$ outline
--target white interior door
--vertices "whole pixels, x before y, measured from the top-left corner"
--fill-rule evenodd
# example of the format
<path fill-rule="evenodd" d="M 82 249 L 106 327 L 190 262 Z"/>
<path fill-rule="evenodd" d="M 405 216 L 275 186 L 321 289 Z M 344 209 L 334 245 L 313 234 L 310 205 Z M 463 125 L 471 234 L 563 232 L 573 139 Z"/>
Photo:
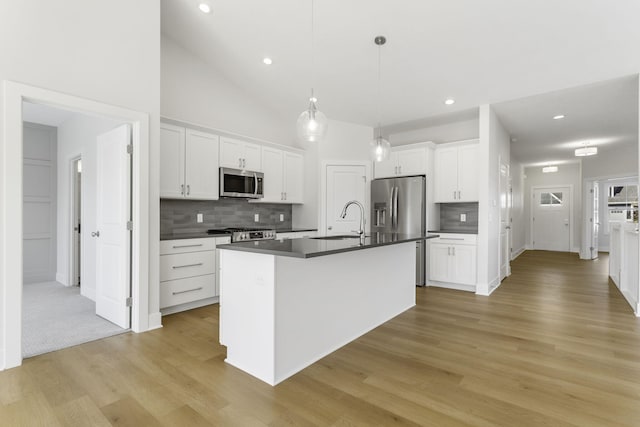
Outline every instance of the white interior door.
<path fill-rule="evenodd" d="M 130 328 L 130 309 L 127 305 L 127 300 L 130 295 L 130 232 L 127 228 L 127 223 L 131 217 L 130 203 L 131 191 L 131 160 L 126 148 L 131 142 L 131 126 L 126 124 L 97 137 L 98 150 L 97 175 L 97 229 L 92 234 L 97 240 L 96 279 L 96 314 L 124 328 Z"/>
<path fill-rule="evenodd" d="M 532 211 L 532 244 L 534 249 L 569 252 L 570 250 L 571 204 L 571 193 L 569 187 L 554 187 L 552 188 L 537 188 L 533 190 Z"/>
<path fill-rule="evenodd" d="M 511 230 L 510 213 L 510 191 L 509 187 L 510 177 L 510 169 L 509 165 L 501 162 L 500 167 L 499 190 L 500 188 L 500 257 L 500 280 L 502 280 L 510 275 L 510 234 Z"/>
<path fill-rule="evenodd" d="M 351 234 L 353 230 L 358 230 L 360 222 L 360 214 L 359 209 L 355 206 L 350 207 L 345 218 L 341 218 L 340 216 L 344 206 L 349 200 L 358 200 L 367 210 L 366 201 L 366 170 L 365 166 L 355 165 L 328 165 L 326 172 L 326 234 Z M 369 215 L 368 210 L 364 212 L 365 220 Z"/>
<path fill-rule="evenodd" d="M 592 196 L 592 212 L 591 221 L 592 219 L 591 228 L 591 242 L 590 251 L 591 259 L 598 259 L 599 237 L 599 227 L 600 223 L 599 206 L 600 201 L 599 194 L 599 182 L 595 180 L 592 184 L 591 192 Z"/>

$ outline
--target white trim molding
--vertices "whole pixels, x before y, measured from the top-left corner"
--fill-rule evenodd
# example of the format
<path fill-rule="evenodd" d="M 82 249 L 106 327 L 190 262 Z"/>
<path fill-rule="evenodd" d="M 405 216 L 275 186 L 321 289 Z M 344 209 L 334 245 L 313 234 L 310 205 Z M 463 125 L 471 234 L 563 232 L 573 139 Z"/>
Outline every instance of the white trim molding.
<path fill-rule="evenodd" d="M 131 110 L 49 90 L 5 80 L 3 84 L 4 90 L 4 134 L 0 146 L 2 165 L 0 173 L 0 235 L 3 236 L 0 248 L 0 293 L 3 297 L 0 311 L 2 332 L 0 346 L 4 351 L 0 356 L 0 370 L 21 365 L 22 361 L 22 234 L 22 185 L 17 185 L 18 177 L 22 177 L 22 103 L 26 101 L 94 115 L 104 116 L 132 124 L 133 147 L 132 206 L 134 224 L 132 240 L 132 330 L 138 333 L 149 329 L 149 224 L 149 141 L 149 114 Z"/>

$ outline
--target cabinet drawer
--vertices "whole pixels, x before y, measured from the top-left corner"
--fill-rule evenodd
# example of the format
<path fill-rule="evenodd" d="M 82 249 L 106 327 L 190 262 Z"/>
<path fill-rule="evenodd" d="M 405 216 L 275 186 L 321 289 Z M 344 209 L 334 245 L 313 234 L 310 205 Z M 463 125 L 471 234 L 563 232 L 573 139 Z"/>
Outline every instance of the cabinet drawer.
<path fill-rule="evenodd" d="M 215 238 L 197 238 L 195 239 L 165 240 L 160 241 L 160 255 L 174 254 L 191 252 L 213 250 L 215 249 Z"/>
<path fill-rule="evenodd" d="M 167 281 L 160 284 L 160 309 L 168 307 L 208 298 L 215 296 L 215 275 L 211 274 L 197 277 Z"/>
<path fill-rule="evenodd" d="M 458 245 L 462 244 L 471 245 L 476 245 L 477 241 L 477 234 L 460 234 L 438 233 L 440 237 L 428 240 L 433 243 L 450 244 Z"/>
<path fill-rule="evenodd" d="M 163 255 L 160 258 L 160 282 L 171 280 L 215 273 L 215 251 L 203 251 L 201 252 L 185 253 L 181 254 Z"/>

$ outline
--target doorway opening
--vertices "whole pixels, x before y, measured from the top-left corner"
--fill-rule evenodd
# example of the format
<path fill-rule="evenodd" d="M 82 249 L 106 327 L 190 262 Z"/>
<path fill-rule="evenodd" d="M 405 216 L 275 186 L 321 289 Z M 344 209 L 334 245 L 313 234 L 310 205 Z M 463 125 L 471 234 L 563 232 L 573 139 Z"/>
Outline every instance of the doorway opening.
<path fill-rule="evenodd" d="M 81 242 L 82 222 L 82 198 L 81 194 L 82 190 L 82 161 L 81 157 L 77 157 L 71 160 L 71 225 L 71 264 L 71 272 L 70 285 L 80 287 L 82 282 L 81 278 L 82 246 Z"/>
<path fill-rule="evenodd" d="M 129 236 L 125 236 L 125 244 L 110 249 L 108 259 L 102 255 L 99 229 L 105 226 L 99 222 L 105 213 L 110 217 L 118 216 L 117 207 L 126 205 L 125 222 L 130 220 L 130 160 L 121 162 L 128 170 L 120 172 L 118 162 L 108 155 L 113 148 L 103 149 L 104 139 L 111 145 L 117 143 L 107 137 L 119 128 L 128 126 L 121 121 L 99 116 L 90 116 L 80 113 L 28 102 L 23 102 L 23 145 L 24 149 L 23 190 L 23 307 L 22 356 L 29 357 L 124 332 L 130 327 L 128 308 L 125 322 L 120 321 L 107 310 L 100 311 L 100 304 L 107 300 L 102 294 L 118 293 L 118 289 L 102 289 L 124 285 L 126 296 L 130 296 L 130 280 L 108 280 L 111 276 L 105 272 L 126 269 L 125 276 L 130 277 Z M 101 171 L 107 171 L 117 169 L 125 178 L 125 190 L 109 194 L 110 184 L 103 181 L 118 181 L 117 177 L 99 175 Z M 89 225 L 92 232 L 86 237 L 82 232 L 83 224 Z M 126 135 L 124 144 L 130 144 L 130 136 Z M 113 259 L 125 259 L 122 266 Z M 101 201 L 106 197 L 110 198 L 106 204 Z M 106 262 L 110 264 L 105 268 L 99 269 Z M 86 158 L 84 171 L 82 157 Z"/>

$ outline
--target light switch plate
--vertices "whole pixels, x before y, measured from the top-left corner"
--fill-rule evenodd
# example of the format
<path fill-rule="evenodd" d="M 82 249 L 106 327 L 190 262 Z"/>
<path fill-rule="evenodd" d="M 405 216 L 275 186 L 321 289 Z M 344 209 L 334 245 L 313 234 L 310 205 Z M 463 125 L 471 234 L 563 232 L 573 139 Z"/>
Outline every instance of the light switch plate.
<path fill-rule="evenodd" d="M 461 213 L 460 216 L 460 222 L 466 222 L 466 215 L 465 213 Z"/>
<path fill-rule="evenodd" d="M 284 220 L 284 214 L 280 214 L 279 216 L 280 220 L 280 222 L 283 222 Z"/>
<path fill-rule="evenodd" d="M 257 213 L 255 214 L 254 215 L 254 222 L 259 222 L 259 214 Z"/>
<path fill-rule="evenodd" d="M 203 221 L 203 214 L 201 213 L 197 213 L 197 223 L 202 223 Z"/>

